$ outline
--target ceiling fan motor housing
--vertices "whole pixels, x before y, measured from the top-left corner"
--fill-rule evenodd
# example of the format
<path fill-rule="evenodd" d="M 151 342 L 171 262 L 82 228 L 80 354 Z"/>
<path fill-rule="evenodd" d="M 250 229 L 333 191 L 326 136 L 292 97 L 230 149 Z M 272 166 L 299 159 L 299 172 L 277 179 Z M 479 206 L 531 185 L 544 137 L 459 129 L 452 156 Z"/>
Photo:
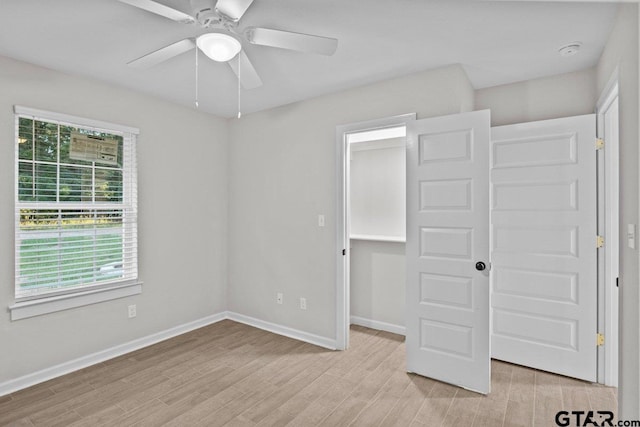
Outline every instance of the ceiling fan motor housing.
<path fill-rule="evenodd" d="M 204 27 L 209 27 L 218 23 L 220 23 L 221 19 L 220 15 L 216 12 L 215 5 L 215 0 L 191 0 L 191 5 L 195 13 L 195 16 L 198 22 Z"/>

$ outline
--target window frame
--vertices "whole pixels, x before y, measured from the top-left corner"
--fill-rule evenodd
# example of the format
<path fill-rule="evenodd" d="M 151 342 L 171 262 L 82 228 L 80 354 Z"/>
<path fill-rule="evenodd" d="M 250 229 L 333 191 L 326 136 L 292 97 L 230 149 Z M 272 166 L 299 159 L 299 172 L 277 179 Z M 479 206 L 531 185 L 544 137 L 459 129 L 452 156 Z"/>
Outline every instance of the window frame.
<path fill-rule="evenodd" d="M 131 235 L 135 245 L 129 266 L 135 277 L 124 278 L 105 283 L 95 282 L 43 293 L 39 295 L 18 295 L 17 283 L 20 271 L 18 238 L 14 242 L 15 259 L 14 296 L 14 303 L 9 308 L 12 320 L 16 320 L 123 297 L 142 293 L 142 283 L 139 279 L 138 267 L 137 204 L 137 178 L 136 143 L 139 132 L 137 128 L 64 114 L 15 105 L 14 110 L 14 119 L 16 126 L 14 135 L 15 167 L 15 179 L 14 210 L 15 214 L 14 235 L 20 233 L 20 206 L 23 202 L 19 201 L 19 119 L 24 118 L 51 123 L 121 136 L 123 140 L 123 162 L 122 166 L 123 186 L 129 186 L 128 203 L 122 200 L 122 220 L 134 220 L 126 226 L 132 228 L 126 232 Z M 73 202 L 73 207 L 84 206 L 88 209 L 96 209 L 96 202 Z M 127 145 L 132 146 L 129 155 L 126 154 Z M 64 202 L 58 202 L 59 209 L 65 207 Z M 59 158 L 56 164 L 60 163 Z"/>

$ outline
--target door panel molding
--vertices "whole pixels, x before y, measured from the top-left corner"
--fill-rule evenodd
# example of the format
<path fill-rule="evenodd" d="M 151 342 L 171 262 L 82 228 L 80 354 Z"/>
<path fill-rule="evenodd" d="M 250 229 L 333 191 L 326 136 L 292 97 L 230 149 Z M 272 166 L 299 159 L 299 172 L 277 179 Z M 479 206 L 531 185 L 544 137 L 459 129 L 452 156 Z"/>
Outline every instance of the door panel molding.
<path fill-rule="evenodd" d="M 493 274 L 491 278 L 492 334 L 492 357 L 502 360 L 590 381 L 596 381 L 597 367 L 596 333 L 597 329 L 597 191 L 596 180 L 595 115 L 581 116 L 502 126 L 492 128 L 491 157 L 491 241 Z"/>
<path fill-rule="evenodd" d="M 422 375 L 486 394 L 490 392 L 489 311 L 489 285 L 488 270 L 476 270 L 476 262 L 481 261 L 489 265 L 489 201 L 486 196 L 489 190 L 489 152 L 490 114 L 487 110 L 419 120 L 407 124 L 407 280 L 406 331 L 407 371 Z"/>

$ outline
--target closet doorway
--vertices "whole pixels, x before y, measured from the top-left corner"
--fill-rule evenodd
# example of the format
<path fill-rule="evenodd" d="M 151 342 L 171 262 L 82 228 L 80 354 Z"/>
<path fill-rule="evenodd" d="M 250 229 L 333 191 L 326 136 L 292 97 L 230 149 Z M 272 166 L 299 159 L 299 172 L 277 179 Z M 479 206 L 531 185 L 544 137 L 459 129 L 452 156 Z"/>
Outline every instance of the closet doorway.
<path fill-rule="evenodd" d="M 406 123 L 415 119 L 415 113 L 340 126 L 337 129 L 338 148 L 342 154 L 341 168 L 345 179 L 339 182 L 338 191 L 344 201 L 337 215 L 338 220 L 344 223 L 338 227 L 338 242 L 346 249 L 338 254 L 338 264 L 344 266 L 338 273 L 338 280 L 346 284 L 346 291 L 338 296 L 338 306 L 344 309 L 338 314 L 346 324 L 355 324 L 404 335 L 405 279 L 406 264 L 405 257 L 406 189 Z M 348 330 L 339 320 L 337 331 L 339 349 L 348 348 Z"/>

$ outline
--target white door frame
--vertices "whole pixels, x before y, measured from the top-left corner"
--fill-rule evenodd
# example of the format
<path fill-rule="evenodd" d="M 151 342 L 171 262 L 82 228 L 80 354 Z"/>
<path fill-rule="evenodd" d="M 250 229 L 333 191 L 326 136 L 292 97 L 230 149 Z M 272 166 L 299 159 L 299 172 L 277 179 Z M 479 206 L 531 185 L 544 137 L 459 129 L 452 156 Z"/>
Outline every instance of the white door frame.
<path fill-rule="evenodd" d="M 411 113 L 396 116 L 336 126 L 337 179 L 336 245 L 336 350 L 347 350 L 349 343 L 350 309 L 350 279 L 349 274 L 350 258 L 349 235 L 350 226 L 349 221 L 349 149 L 346 136 L 351 133 L 356 133 L 365 131 L 405 125 L 409 122 L 416 119 L 416 113 Z"/>
<path fill-rule="evenodd" d="M 597 137 L 605 140 L 605 148 L 598 152 L 598 191 L 599 195 L 598 210 L 598 233 L 605 236 L 604 250 L 598 258 L 598 330 L 606 336 L 604 346 L 598 347 L 598 382 L 610 386 L 617 386 L 619 373 L 618 368 L 619 329 L 618 292 L 615 280 L 619 273 L 619 154 L 618 123 L 610 124 L 606 122 L 605 115 L 611 106 L 618 103 L 618 73 L 616 69 L 602 93 L 596 105 L 597 121 Z M 613 133 L 609 129 L 612 125 L 616 128 Z"/>

